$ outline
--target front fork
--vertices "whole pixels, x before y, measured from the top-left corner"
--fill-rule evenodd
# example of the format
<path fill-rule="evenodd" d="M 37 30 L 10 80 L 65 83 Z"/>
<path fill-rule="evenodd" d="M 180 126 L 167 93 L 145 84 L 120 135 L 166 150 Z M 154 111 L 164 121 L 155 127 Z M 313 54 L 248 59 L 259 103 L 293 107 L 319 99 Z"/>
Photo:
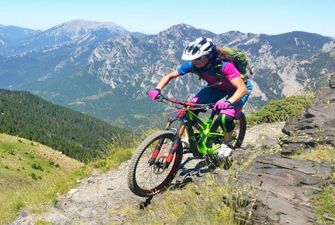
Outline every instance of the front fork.
<path fill-rule="evenodd" d="M 153 165 L 155 162 L 160 151 L 164 141 L 163 137 L 162 139 L 159 140 L 159 142 L 154 150 L 152 155 L 148 162 L 151 165 Z"/>
<path fill-rule="evenodd" d="M 185 131 L 185 125 L 181 125 L 178 130 L 174 137 L 174 141 L 172 146 L 169 151 L 169 153 L 164 163 L 163 168 L 164 169 L 168 168 L 169 164 L 172 162 L 174 155 L 179 148 L 180 148 L 181 142 L 181 138 Z"/>
<path fill-rule="evenodd" d="M 174 137 L 174 141 L 171 148 L 170 149 L 165 161 L 163 165 L 163 169 L 169 168 L 168 167 L 172 161 L 175 153 L 177 152 L 180 147 L 181 143 L 181 137 L 185 131 L 185 125 L 181 125 L 177 131 Z M 152 166 L 155 162 L 163 144 L 164 140 L 165 139 L 161 139 L 154 150 L 152 155 L 148 162 Z M 166 126 L 166 129 L 170 129 L 171 122 L 168 122 Z"/>

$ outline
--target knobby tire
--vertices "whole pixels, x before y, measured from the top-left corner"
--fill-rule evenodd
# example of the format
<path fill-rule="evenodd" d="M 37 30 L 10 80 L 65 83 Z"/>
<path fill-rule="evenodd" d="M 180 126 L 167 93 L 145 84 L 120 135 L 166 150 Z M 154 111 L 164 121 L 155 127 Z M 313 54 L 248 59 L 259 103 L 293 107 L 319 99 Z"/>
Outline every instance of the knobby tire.
<path fill-rule="evenodd" d="M 148 155 L 152 155 L 153 150 L 151 145 L 157 141 L 164 139 L 173 143 L 175 136 L 176 138 L 175 132 L 168 130 L 158 131 L 148 137 L 140 144 L 132 158 L 130 164 L 128 174 L 128 185 L 131 191 L 135 194 L 142 197 L 148 197 L 152 196 L 157 193 L 162 191 L 168 187 L 175 176 L 177 172 L 179 166 L 182 160 L 182 154 L 181 143 L 179 143 L 180 147 L 175 152 L 173 161 L 171 163 L 168 168 L 171 171 L 167 171 L 167 174 L 162 176 L 163 181 L 158 183 L 158 184 L 148 188 L 144 185 L 140 184 L 140 178 L 135 175 L 140 172 L 139 165 L 140 160 L 145 162 L 148 161 L 146 154 L 149 153 Z M 152 170 L 155 165 L 151 165 L 151 170 L 148 162 L 147 162 L 148 170 L 148 174 Z M 165 150 L 161 150 L 157 158 L 162 157 L 161 154 L 167 154 Z M 170 147 L 164 146 L 169 150 L 170 150 Z M 154 172 L 151 172 L 154 176 Z"/>
<path fill-rule="evenodd" d="M 246 118 L 243 112 L 242 112 L 240 117 L 239 120 L 239 131 L 236 142 L 235 143 L 233 147 L 234 149 L 239 148 L 240 148 L 243 142 L 246 132 L 247 126 L 246 122 Z"/>

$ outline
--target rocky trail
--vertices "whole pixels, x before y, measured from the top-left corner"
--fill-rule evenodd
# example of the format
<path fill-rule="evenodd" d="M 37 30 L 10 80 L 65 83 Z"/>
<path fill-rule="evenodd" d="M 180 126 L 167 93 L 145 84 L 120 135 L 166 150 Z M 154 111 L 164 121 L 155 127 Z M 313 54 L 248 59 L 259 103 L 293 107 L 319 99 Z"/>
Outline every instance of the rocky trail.
<path fill-rule="evenodd" d="M 318 144 L 326 144 L 335 147 L 334 135 L 335 131 L 335 89 L 325 88 L 318 93 L 316 103 L 303 115 L 286 123 L 263 124 L 249 128 L 243 147 L 235 152 L 233 156 L 236 161 L 249 159 L 251 162 L 245 172 L 237 181 L 239 185 L 249 184 L 254 190 L 256 202 L 252 206 L 253 218 L 246 223 L 263 224 L 314 224 L 316 219 L 311 200 L 311 194 L 319 193 L 333 172 L 333 168 L 329 165 L 311 161 L 285 158 L 278 154 L 258 154 L 254 151 L 247 151 L 248 146 L 269 148 L 277 144 L 278 138 L 285 135 L 281 132 L 282 128 L 288 136 L 284 141 L 283 150 L 285 154 L 290 154 L 296 148 L 303 149 L 307 151 Z M 129 205 L 141 205 L 146 199 L 135 196 L 127 187 L 127 170 L 129 162 L 125 162 L 116 170 L 110 171 L 104 174 L 95 175 L 83 180 L 74 188 L 59 198 L 55 207 L 40 215 L 33 215 L 23 211 L 12 224 L 33 224 L 38 220 L 48 221 L 53 224 L 61 225 L 70 224 L 126 224 L 121 214 L 110 213 Z M 175 182 L 184 184 L 193 181 L 206 174 L 205 170 L 200 161 L 190 158 L 187 163 L 183 165 Z M 225 182 L 227 172 L 216 172 L 219 182 Z M 240 210 L 245 212 L 249 204 L 245 204 Z"/>

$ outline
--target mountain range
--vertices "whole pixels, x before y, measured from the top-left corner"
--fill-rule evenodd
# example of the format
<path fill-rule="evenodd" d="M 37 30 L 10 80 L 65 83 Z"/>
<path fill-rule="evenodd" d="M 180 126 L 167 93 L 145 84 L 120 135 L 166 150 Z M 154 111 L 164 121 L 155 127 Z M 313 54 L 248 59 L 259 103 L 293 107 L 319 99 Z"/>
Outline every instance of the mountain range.
<path fill-rule="evenodd" d="M 121 26 L 110 22 L 97 22 L 81 20 L 74 20 L 59 25 L 44 31 L 8 26 L 0 26 L 0 88 L 15 90 L 24 90 L 40 96 L 52 102 L 83 112 L 87 113 L 111 123 L 126 127 L 144 126 L 160 116 L 161 104 L 153 104 L 144 93 L 154 87 L 163 75 L 177 68 L 182 62 L 180 57 L 185 46 L 191 41 L 200 36 L 210 37 L 219 46 L 227 46 L 237 48 L 244 51 L 248 57 L 255 74 L 252 77 L 254 88 L 247 110 L 253 110 L 272 100 L 316 90 L 328 75 L 335 72 L 335 42 L 333 38 L 317 34 L 298 31 L 275 35 L 244 33 L 234 31 L 218 34 L 185 24 L 178 24 L 154 35 L 128 31 Z M 189 75 L 174 81 L 164 90 L 165 94 L 184 99 L 191 97 L 203 87 L 204 83 L 199 82 L 196 76 Z"/>

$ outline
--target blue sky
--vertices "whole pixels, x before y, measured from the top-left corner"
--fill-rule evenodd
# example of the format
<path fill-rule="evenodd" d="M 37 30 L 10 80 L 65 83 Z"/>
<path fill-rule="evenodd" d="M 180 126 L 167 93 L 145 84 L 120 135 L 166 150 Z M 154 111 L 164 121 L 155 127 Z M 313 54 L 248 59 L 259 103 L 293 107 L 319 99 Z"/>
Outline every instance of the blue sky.
<path fill-rule="evenodd" d="M 296 30 L 322 34 L 335 37 L 335 0 L 329 0 L 228 0 L 119 0 L 115 1 L 109 0 L 3 0 L 0 7 L 0 25 L 11 25 L 44 30 L 64 22 L 75 19 L 81 19 L 97 21 L 109 21 L 114 22 L 130 31 L 137 31 L 149 34 L 155 34 L 175 24 L 184 23 L 217 33 L 223 33 L 234 29 L 243 32 L 275 34 L 283 33 Z"/>

